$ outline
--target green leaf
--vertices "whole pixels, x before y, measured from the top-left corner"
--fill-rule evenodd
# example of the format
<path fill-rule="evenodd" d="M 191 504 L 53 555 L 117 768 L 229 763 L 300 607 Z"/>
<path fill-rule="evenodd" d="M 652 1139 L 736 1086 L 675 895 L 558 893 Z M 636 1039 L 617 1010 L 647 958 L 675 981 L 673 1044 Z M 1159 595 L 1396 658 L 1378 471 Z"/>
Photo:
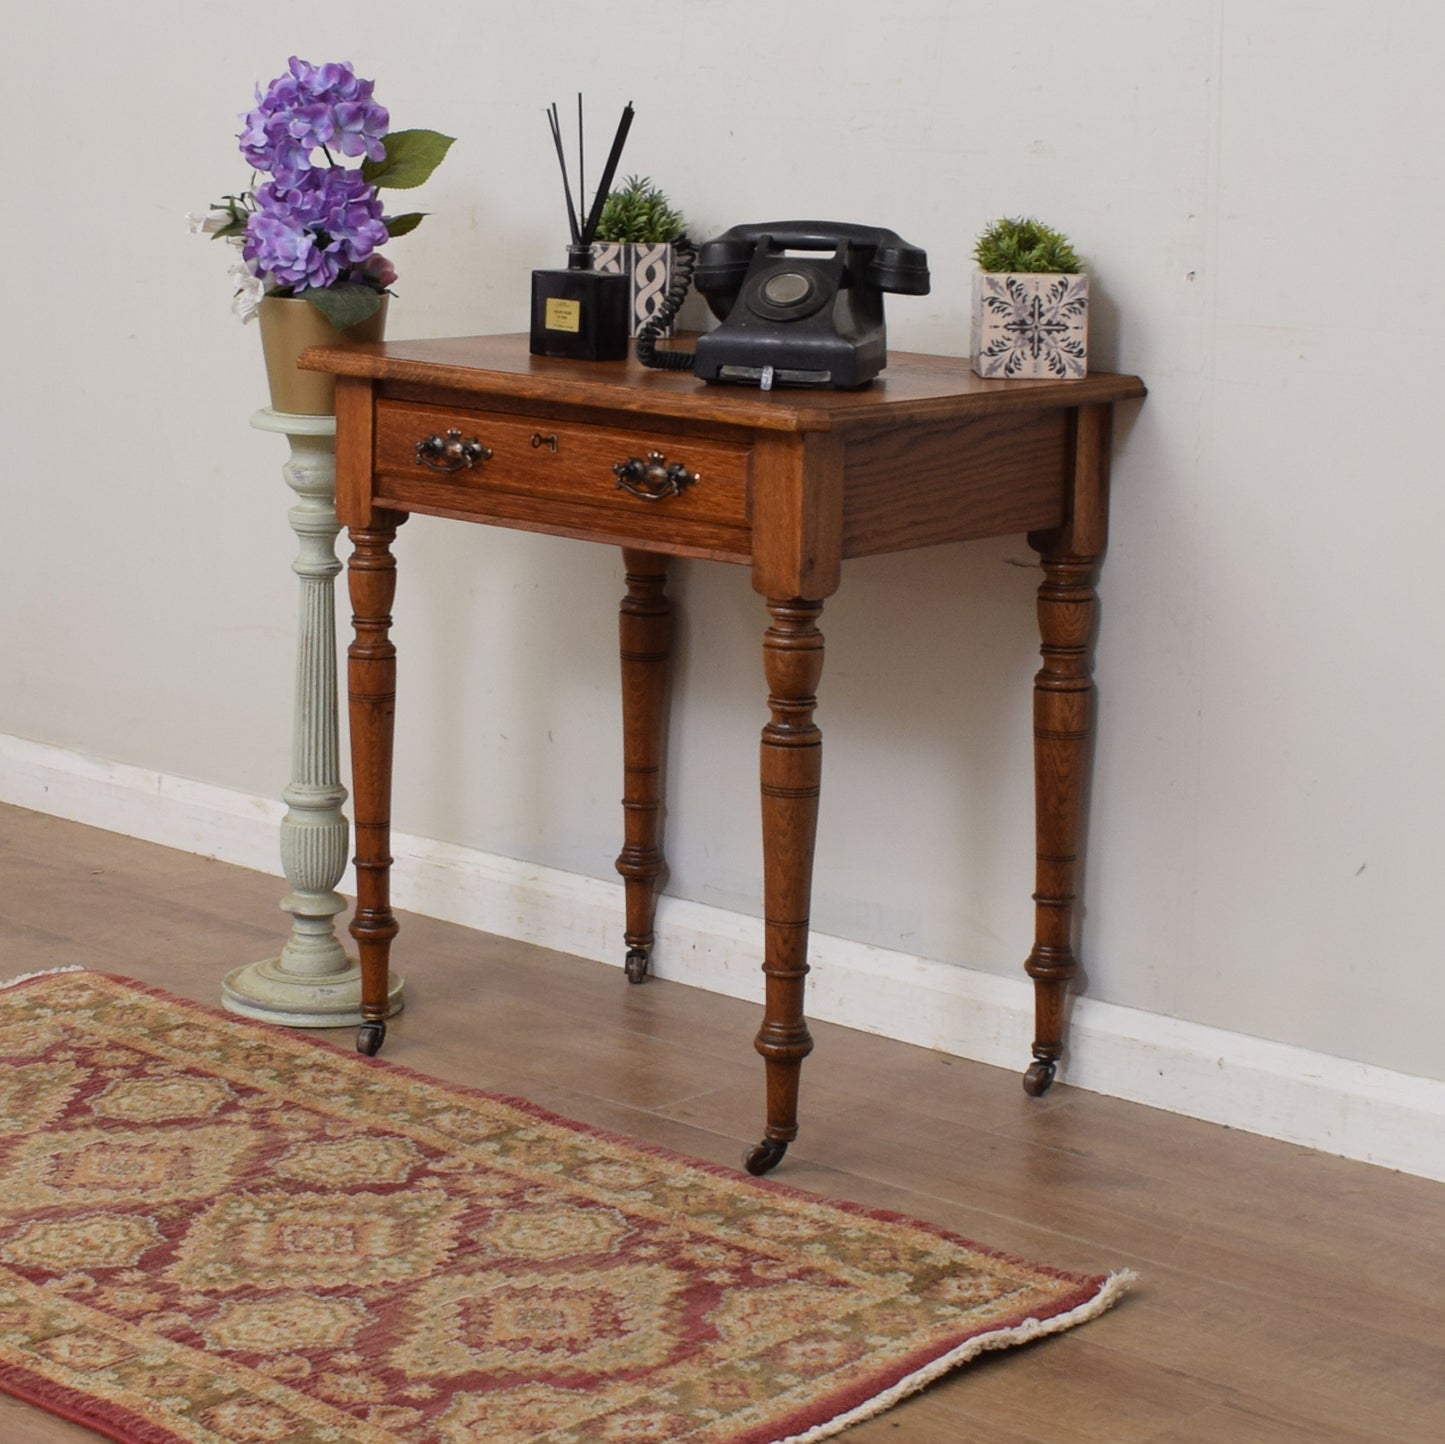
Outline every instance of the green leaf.
<path fill-rule="evenodd" d="M 394 239 L 414 231 L 428 213 L 416 212 L 392 217 L 383 217 L 383 222 L 386 226 L 390 237 Z"/>
<path fill-rule="evenodd" d="M 245 234 L 247 227 L 247 217 L 236 217 L 212 233 L 212 239 L 222 239 Z"/>
<path fill-rule="evenodd" d="M 343 331 L 374 315 L 381 305 L 381 294 L 368 286 L 360 284 L 341 284 L 336 286 L 308 290 L 303 293 L 305 299 L 318 309 L 338 331 Z"/>
<path fill-rule="evenodd" d="M 429 178 L 444 158 L 455 139 L 432 130 L 416 129 L 391 133 L 384 138 L 386 154 L 382 162 L 365 162 L 362 167 L 363 178 L 377 186 L 396 189 L 417 187 Z"/>

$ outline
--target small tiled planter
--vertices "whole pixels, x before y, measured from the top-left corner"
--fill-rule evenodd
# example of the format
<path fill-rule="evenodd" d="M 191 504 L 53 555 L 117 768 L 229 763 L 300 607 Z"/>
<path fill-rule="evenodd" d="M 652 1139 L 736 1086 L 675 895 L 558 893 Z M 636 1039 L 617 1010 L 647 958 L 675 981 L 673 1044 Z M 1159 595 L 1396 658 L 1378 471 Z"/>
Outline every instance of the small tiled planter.
<path fill-rule="evenodd" d="M 632 277 L 632 294 L 630 335 L 634 336 L 662 304 L 670 283 L 675 251 L 670 243 L 595 242 L 592 247 L 593 269 L 600 272 L 625 273 Z M 670 324 L 660 335 L 671 336 L 675 328 Z"/>
<path fill-rule="evenodd" d="M 1088 278 L 1086 274 L 994 273 L 975 271 L 973 295 L 973 369 L 982 377 L 1004 379 L 1081 379 L 1087 374 L 1087 347 Z"/>

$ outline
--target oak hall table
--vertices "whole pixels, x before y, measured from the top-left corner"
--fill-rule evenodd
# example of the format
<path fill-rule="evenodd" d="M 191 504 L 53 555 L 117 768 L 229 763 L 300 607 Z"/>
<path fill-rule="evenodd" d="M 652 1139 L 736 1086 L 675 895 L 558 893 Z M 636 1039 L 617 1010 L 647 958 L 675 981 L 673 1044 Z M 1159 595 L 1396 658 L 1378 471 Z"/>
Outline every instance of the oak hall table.
<path fill-rule="evenodd" d="M 389 900 L 389 829 L 396 667 L 390 628 L 396 576 L 391 544 L 411 512 L 619 545 L 627 577 L 620 617 L 624 742 L 624 843 L 616 865 L 624 880 L 628 978 L 641 982 L 650 958 L 660 853 L 661 745 L 672 610 L 664 588 L 673 555 L 747 565 L 769 615 L 762 646 L 769 715 L 761 734 L 765 1006 L 755 1045 L 766 1063 L 766 1132 L 744 1161 L 754 1174 L 773 1168 L 796 1135 L 800 1065 L 813 1046 L 803 1012 L 812 865 L 820 784 L 821 734 L 813 718 L 825 647 L 817 622 L 848 558 L 1023 532 L 1043 563 L 1038 602 L 1042 663 L 1034 684 L 1037 874 L 1035 943 L 1024 967 L 1035 982 L 1036 1034 L 1024 1087 L 1037 1096 L 1050 1086 L 1062 1048 L 1064 991 L 1075 972 L 1074 891 L 1090 739 L 1095 588 L 1105 541 L 1113 404 L 1146 394 L 1137 377 L 1097 373 L 1076 381 L 983 381 L 963 359 L 895 353 L 880 379 L 856 392 L 707 386 L 686 373 L 531 356 L 525 334 L 315 348 L 302 364 L 337 375 L 337 511 L 355 546 L 348 568 L 355 634 L 348 661 L 358 901 L 353 927 L 363 973 L 360 1051 L 374 1054 L 384 1041 L 390 945 L 398 930 Z"/>

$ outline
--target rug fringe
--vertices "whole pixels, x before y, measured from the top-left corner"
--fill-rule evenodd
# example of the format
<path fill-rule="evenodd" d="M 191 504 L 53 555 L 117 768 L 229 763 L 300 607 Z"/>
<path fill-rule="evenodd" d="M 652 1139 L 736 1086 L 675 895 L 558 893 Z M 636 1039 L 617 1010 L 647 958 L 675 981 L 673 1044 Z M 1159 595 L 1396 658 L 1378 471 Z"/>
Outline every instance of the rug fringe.
<path fill-rule="evenodd" d="M 73 964 L 26 973 L 0 982 L 0 990 L 7 989 L 38 978 L 60 974 L 87 971 L 83 964 Z"/>
<path fill-rule="evenodd" d="M 853 1409 L 805 1432 L 778 1440 L 775 1444 L 813 1444 L 836 1435 L 855 1424 L 881 1414 L 950 1371 L 990 1350 L 1006 1348 L 1067 1330 L 1096 1317 L 1111 1308 L 1139 1279 L 1133 1270 L 1124 1269 L 1109 1274 L 1093 1297 L 1074 1309 L 1045 1320 L 1030 1318 L 1013 1327 L 979 1335 L 906 1377 L 887 1390 Z"/>

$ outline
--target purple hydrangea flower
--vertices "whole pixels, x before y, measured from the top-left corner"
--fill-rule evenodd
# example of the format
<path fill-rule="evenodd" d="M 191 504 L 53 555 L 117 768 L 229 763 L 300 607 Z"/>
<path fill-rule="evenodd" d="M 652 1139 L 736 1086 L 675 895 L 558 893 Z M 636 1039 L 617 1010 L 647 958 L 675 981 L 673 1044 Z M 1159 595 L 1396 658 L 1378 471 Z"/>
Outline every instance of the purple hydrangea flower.
<path fill-rule="evenodd" d="M 350 101 L 365 101 L 370 99 L 374 88 L 373 81 L 358 78 L 350 64 L 342 62 L 333 62 L 314 67 L 296 57 L 290 57 L 289 66 L 292 75 L 300 85 L 319 93 L 333 93 L 340 99 Z"/>
<path fill-rule="evenodd" d="M 244 116 L 239 148 L 255 170 L 269 177 L 242 198 L 227 197 L 228 234 L 241 243 L 243 260 L 238 270 L 248 306 L 253 292 L 293 295 L 347 284 L 384 291 L 397 279 L 394 267 L 377 249 L 390 239 L 377 187 L 385 184 L 389 112 L 373 99 L 373 81 L 359 78 L 350 64 L 337 62 L 316 66 L 293 55 L 285 73 L 256 91 L 256 105 Z M 410 132 L 408 183 L 415 184 L 433 169 L 452 140 L 435 132 Z M 368 180 L 369 165 L 348 167 L 343 161 L 360 158 L 381 166 Z"/>
<path fill-rule="evenodd" d="M 272 279 L 279 289 L 289 288 L 296 292 L 311 288 L 322 288 L 336 283 L 341 270 L 334 248 L 324 238 L 291 223 L 285 215 L 264 210 L 254 213 L 248 224 L 243 250 L 244 258 L 253 265 L 258 275 Z"/>
<path fill-rule="evenodd" d="M 364 155 L 370 160 L 380 162 L 385 156 L 385 146 L 381 143 L 389 125 L 389 114 L 384 107 L 366 102 L 340 101 L 331 110 L 332 133 L 341 152 L 349 158 Z"/>
<path fill-rule="evenodd" d="M 379 161 L 386 155 L 383 140 L 389 126 L 389 112 L 372 99 L 374 82 L 358 78 L 349 63 L 330 63 L 317 67 L 292 56 L 288 73 L 273 80 L 263 95 L 258 88 L 257 105 L 243 117 L 243 129 L 238 137 L 242 154 L 254 169 L 280 177 L 295 177 L 313 168 L 313 152 L 319 149 L 326 153 L 326 164 L 332 163 L 328 148 L 334 143 L 343 155 Z"/>
<path fill-rule="evenodd" d="M 377 193 L 358 171 L 336 166 L 313 168 L 292 177 L 277 178 L 260 186 L 254 195 L 257 208 L 248 221 L 243 254 L 260 275 L 269 275 L 278 286 L 301 290 L 332 285 L 339 280 L 354 278 L 376 286 L 376 269 L 365 269 L 377 248 L 389 239 Z"/>

